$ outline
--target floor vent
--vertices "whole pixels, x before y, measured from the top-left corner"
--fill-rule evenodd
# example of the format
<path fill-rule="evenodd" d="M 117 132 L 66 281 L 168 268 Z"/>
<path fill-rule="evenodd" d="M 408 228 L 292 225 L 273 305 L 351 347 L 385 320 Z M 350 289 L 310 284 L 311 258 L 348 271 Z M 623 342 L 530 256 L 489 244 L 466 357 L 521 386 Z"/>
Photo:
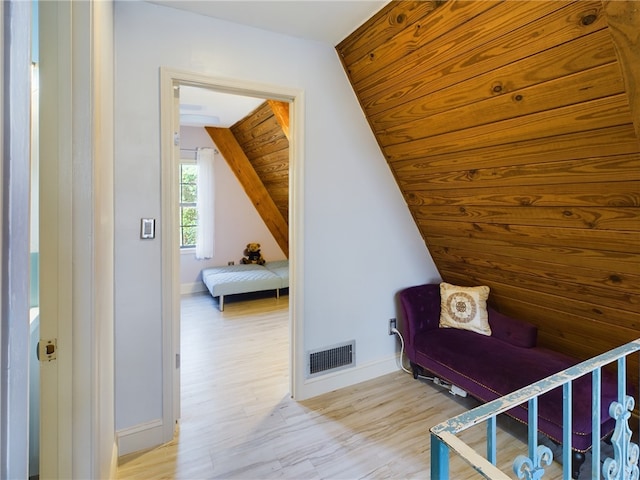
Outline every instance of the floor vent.
<path fill-rule="evenodd" d="M 309 377 L 314 376 L 331 371 L 334 371 L 352 366 L 355 362 L 355 340 L 349 342 L 324 349 L 316 350 L 308 353 L 308 364 L 307 373 Z"/>

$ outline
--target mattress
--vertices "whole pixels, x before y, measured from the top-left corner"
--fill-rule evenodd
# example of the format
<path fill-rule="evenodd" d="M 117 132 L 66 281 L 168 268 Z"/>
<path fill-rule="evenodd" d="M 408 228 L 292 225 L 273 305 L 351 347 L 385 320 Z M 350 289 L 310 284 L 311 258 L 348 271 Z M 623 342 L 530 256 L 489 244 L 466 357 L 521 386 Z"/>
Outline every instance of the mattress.
<path fill-rule="evenodd" d="M 245 293 L 267 290 L 273 290 L 281 288 L 282 282 L 281 278 L 273 272 L 260 265 L 235 265 L 231 266 L 206 268 L 202 272 L 202 280 L 207 287 L 211 295 L 215 297 L 234 294 Z"/>
<path fill-rule="evenodd" d="M 289 288 L 289 273 L 288 260 L 279 261 L 267 262 L 264 266 L 256 264 L 245 264 L 211 267 L 202 270 L 202 280 L 213 297 L 218 297 L 220 311 L 224 310 L 224 296 L 229 295 L 271 290 L 275 290 L 278 299 L 280 288 Z"/>
<path fill-rule="evenodd" d="M 289 288 L 289 260 L 281 260 L 277 261 L 268 262 L 264 265 L 268 270 L 274 273 L 281 278 L 281 288 Z"/>

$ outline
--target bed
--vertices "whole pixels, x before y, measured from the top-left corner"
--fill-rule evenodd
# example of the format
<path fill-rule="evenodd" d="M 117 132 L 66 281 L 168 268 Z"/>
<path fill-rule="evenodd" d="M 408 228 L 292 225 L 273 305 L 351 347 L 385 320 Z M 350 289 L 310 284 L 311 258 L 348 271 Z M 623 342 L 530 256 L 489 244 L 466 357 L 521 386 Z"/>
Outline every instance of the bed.
<path fill-rule="evenodd" d="M 263 265 L 253 264 L 241 264 L 207 268 L 202 270 L 202 280 L 211 295 L 219 298 L 219 310 L 224 311 L 224 296 L 229 295 L 271 290 L 275 290 L 278 299 L 281 289 L 289 287 L 289 270 L 288 259 L 279 261 L 267 262 Z"/>

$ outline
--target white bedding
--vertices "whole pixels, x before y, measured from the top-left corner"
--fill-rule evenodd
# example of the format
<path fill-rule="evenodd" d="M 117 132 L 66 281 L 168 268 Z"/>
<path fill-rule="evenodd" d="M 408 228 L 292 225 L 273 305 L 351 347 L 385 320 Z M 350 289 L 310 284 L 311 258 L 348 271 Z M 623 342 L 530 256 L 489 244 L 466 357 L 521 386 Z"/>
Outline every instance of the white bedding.
<path fill-rule="evenodd" d="M 282 284 L 280 288 L 289 288 L 289 260 L 281 260 L 279 261 L 267 262 L 264 266 L 269 270 L 277 275 L 281 278 Z"/>
<path fill-rule="evenodd" d="M 279 296 L 279 289 L 289 287 L 288 260 L 268 262 L 263 266 L 254 264 L 244 264 L 205 268 L 202 272 L 202 279 L 208 290 L 213 297 L 219 297 L 219 307 L 222 312 L 224 308 L 224 295 L 246 293 L 269 290 L 276 290 L 276 295 Z"/>

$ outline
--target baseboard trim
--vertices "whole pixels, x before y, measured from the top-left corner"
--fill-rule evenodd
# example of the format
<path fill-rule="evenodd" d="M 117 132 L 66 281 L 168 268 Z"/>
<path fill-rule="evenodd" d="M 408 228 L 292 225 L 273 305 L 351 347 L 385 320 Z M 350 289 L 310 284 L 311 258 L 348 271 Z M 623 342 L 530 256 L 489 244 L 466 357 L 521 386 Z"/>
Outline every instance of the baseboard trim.
<path fill-rule="evenodd" d="M 119 456 L 155 447 L 164 443 L 163 435 L 164 431 L 162 418 L 134 426 L 126 429 L 120 430 L 116 432 L 117 442 L 117 452 Z"/>
<path fill-rule="evenodd" d="M 181 284 L 180 291 L 181 295 L 193 294 L 207 291 L 206 286 L 201 282 L 191 283 Z"/>
<path fill-rule="evenodd" d="M 117 439 L 114 439 L 114 442 L 112 450 L 112 456 L 110 465 L 109 469 L 111 470 L 102 478 L 108 478 L 113 479 L 117 478 L 118 458 L 118 450 Z"/>
<path fill-rule="evenodd" d="M 351 368 L 342 370 L 306 380 L 298 391 L 297 400 L 305 400 L 338 389 L 347 387 L 391 373 L 395 372 L 401 369 L 399 362 L 399 354 L 393 354 L 388 357 Z"/>

